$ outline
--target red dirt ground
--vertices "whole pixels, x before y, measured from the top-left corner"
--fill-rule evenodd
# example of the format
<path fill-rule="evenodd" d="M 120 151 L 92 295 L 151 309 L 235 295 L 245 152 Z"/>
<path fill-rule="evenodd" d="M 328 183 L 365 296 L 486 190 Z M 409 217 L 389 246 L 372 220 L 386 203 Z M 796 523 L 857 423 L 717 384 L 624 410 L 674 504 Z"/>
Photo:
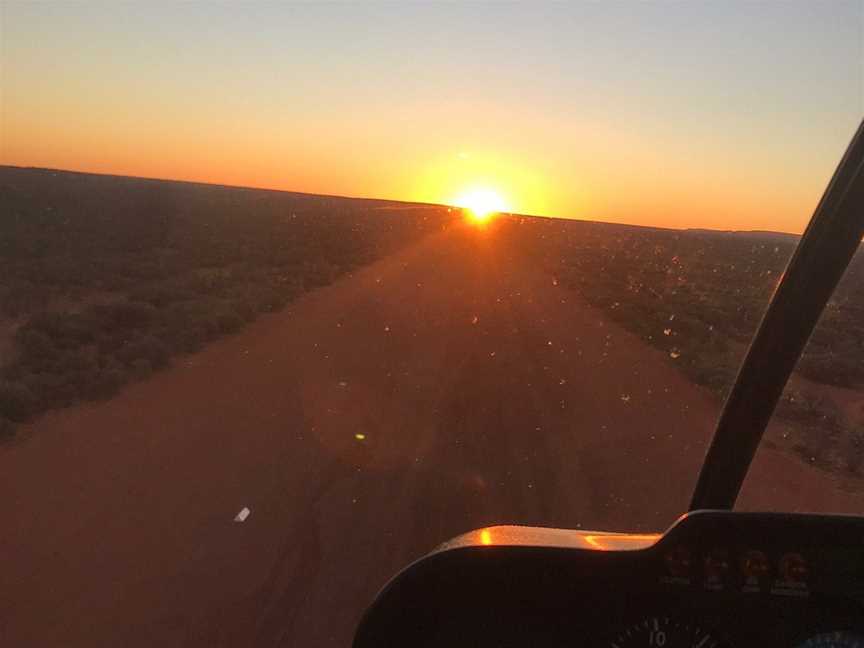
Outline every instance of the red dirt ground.
<path fill-rule="evenodd" d="M 394 571 L 451 535 L 497 522 L 621 530 L 663 530 L 686 507 L 718 410 L 710 395 L 686 381 L 668 358 L 612 324 L 542 272 L 523 264 L 496 241 L 495 232 L 456 227 L 306 296 L 288 308 L 130 388 L 111 401 L 52 413 L 33 425 L 27 441 L 0 449 L 0 644 L 13 646 L 274 646 L 347 646 L 362 609 Z M 779 452 L 763 450 L 745 488 L 745 508 L 864 512 L 864 496 L 841 490 L 831 477 Z M 244 505 L 253 512 L 243 524 L 232 521 Z"/>

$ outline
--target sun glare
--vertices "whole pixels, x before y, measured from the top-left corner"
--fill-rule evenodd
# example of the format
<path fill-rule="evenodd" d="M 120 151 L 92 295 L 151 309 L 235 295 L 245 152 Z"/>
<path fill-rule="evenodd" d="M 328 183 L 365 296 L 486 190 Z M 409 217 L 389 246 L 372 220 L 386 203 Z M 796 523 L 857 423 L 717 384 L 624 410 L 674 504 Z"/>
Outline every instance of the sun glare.
<path fill-rule="evenodd" d="M 497 213 L 509 211 L 509 206 L 500 194 L 491 189 L 484 188 L 472 190 L 463 194 L 453 202 L 456 206 L 465 209 L 470 218 L 478 223 L 485 223 Z"/>

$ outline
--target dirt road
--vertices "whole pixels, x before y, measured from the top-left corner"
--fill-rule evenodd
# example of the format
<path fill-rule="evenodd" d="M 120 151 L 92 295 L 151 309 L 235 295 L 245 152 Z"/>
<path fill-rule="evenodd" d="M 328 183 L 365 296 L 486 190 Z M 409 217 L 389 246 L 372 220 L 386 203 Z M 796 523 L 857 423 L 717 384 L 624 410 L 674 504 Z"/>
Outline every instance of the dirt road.
<path fill-rule="evenodd" d="M 111 401 L 53 413 L 39 421 L 26 441 L 0 450 L 0 644 L 20 646 L 146 646 L 225 645 L 346 646 L 363 607 L 394 571 L 451 535 L 496 522 L 623 530 L 663 529 L 685 508 L 718 411 L 714 401 L 678 374 L 672 360 L 615 326 L 548 275 L 519 261 L 489 230 L 456 227 L 300 299 L 286 309 L 128 389 Z M 861 497 L 838 491 L 828 477 L 778 453 L 764 452 L 747 491 L 745 505 L 788 509 L 864 510 Z M 232 520 L 244 506 L 252 511 L 245 523 Z"/>

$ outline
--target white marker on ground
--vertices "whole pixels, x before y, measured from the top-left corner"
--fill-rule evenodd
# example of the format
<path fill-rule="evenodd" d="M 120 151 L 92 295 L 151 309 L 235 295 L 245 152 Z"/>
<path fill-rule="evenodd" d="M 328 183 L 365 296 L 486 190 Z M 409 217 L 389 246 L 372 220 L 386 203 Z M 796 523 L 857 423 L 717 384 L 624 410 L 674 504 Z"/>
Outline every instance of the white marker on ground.
<path fill-rule="evenodd" d="M 248 518 L 251 513 L 250 508 L 245 507 L 235 516 L 234 521 L 237 522 L 244 522 Z"/>

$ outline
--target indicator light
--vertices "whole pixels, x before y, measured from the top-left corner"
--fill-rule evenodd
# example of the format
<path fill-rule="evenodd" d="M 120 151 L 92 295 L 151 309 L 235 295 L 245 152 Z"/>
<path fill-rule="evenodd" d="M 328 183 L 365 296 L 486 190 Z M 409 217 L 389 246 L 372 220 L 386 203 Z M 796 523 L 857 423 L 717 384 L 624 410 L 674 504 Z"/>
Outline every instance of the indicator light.
<path fill-rule="evenodd" d="M 764 579 L 769 575 L 770 569 L 770 565 L 767 557 L 764 552 L 757 550 L 748 550 L 741 559 L 741 571 L 744 577 L 749 580 L 760 580 Z"/>
<path fill-rule="evenodd" d="M 719 580 L 723 578 L 729 570 L 730 564 L 728 552 L 722 548 L 715 548 L 706 554 L 704 561 L 705 572 L 706 578 L 714 580 Z"/>
<path fill-rule="evenodd" d="M 809 572 L 806 560 L 800 553 L 791 552 L 784 555 L 780 561 L 780 573 L 784 581 L 792 583 L 805 583 L 807 579 Z"/>
<path fill-rule="evenodd" d="M 679 545 L 668 552 L 665 557 L 665 561 L 667 569 L 670 575 L 675 576 L 685 576 L 689 575 L 692 564 L 692 558 L 690 550 L 686 547 Z"/>

